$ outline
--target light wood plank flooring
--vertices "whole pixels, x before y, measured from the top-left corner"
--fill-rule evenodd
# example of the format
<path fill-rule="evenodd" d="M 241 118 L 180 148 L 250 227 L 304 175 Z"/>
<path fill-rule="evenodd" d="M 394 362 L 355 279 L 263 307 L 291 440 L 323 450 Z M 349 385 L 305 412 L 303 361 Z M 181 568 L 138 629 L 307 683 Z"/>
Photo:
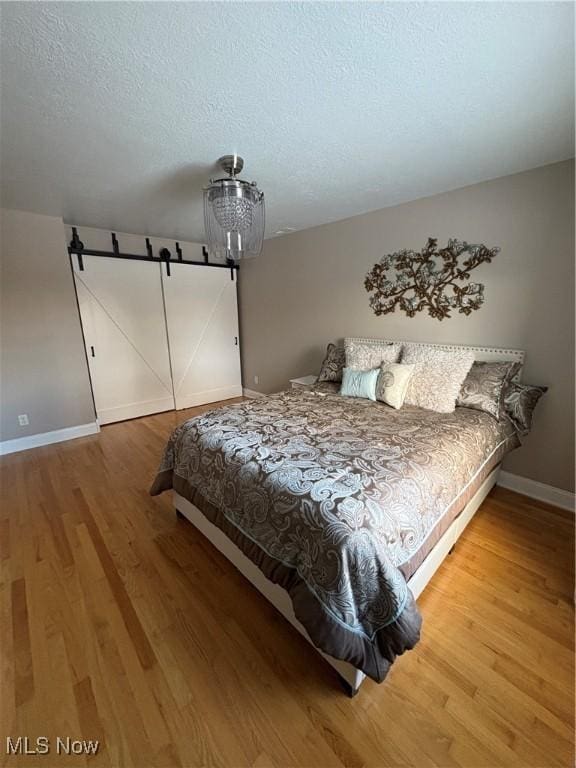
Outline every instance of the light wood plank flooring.
<path fill-rule="evenodd" d="M 1 458 L 0 568 L 1 572 L 0 752 L 5 765 L 176 766 L 327 766 L 541 766 L 573 766 L 574 625 L 573 604 L 573 522 L 567 514 L 500 488 L 492 493 L 419 601 L 424 616 L 423 637 L 416 649 L 398 660 L 382 686 L 367 681 L 353 701 L 345 697 L 333 672 L 314 651 L 194 528 L 174 515 L 168 494 L 152 499 L 147 492 L 169 432 L 178 423 L 205 408 L 154 416 L 104 427 L 101 434 Z M 5 736 L 95 738 L 102 743 L 96 756 L 5 756 Z"/>

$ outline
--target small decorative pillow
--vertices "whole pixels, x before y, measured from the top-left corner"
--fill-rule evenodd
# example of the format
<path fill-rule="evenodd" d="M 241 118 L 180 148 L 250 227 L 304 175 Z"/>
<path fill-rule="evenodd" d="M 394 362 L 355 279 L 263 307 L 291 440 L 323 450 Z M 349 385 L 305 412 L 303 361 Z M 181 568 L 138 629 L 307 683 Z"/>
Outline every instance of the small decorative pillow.
<path fill-rule="evenodd" d="M 342 385 L 339 393 L 344 396 L 363 398 L 376 401 L 376 385 L 380 371 L 377 369 L 366 371 L 356 370 L 346 367 L 343 371 Z"/>
<path fill-rule="evenodd" d="M 526 435 L 531 430 L 533 415 L 536 405 L 540 398 L 549 388 L 545 386 L 527 385 L 512 382 L 507 389 L 504 396 L 504 406 L 506 414 L 509 416 L 517 431 L 522 435 Z"/>
<path fill-rule="evenodd" d="M 377 400 L 381 401 L 397 409 L 401 408 L 403 404 L 411 377 L 414 370 L 415 365 L 405 365 L 397 363 L 382 363 L 376 389 L 376 396 Z"/>
<path fill-rule="evenodd" d="M 401 343 L 389 343 L 378 340 L 361 340 L 350 338 L 346 338 L 344 342 L 346 361 L 346 366 L 353 369 L 364 370 L 379 368 L 382 362 L 398 362 L 402 348 Z"/>
<path fill-rule="evenodd" d="M 342 382 L 342 372 L 346 362 L 345 353 L 344 348 L 329 342 L 327 349 L 326 355 L 322 364 L 320 372 L 317 379 L 318 382 Z"/>
<path fill-rule="evenodd" d="M 456 407 L 465 407 L 485 412 L 489 414 L 499 421 L 504 399 L 504 394 L 509 383 L 517 373 L 520 367 L 520 363 L 512 362 L 493 362 L 475 361 L 462 386 L 456 403 Z"/>
<path fill-rule="evenodd" d="M 406 404 L 444 413 L 453 412 L 460 389 L 474 361 L 473 352 L 466 350 L 453 351 L 441 349 L 433 346 L 413 344 L 406 344 L 403 349 L 402 364 L 415 364 L 415 369 L 409 384 L 405 399 Z"/>

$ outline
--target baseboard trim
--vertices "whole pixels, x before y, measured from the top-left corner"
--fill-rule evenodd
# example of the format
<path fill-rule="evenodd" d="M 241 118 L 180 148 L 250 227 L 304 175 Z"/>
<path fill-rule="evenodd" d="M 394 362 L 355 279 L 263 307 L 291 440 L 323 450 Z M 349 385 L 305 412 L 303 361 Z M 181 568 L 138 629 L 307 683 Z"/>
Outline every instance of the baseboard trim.
<path fill-rule="evenodd" d="M 517 492 L 540 501 L 542 501 L 574 513 L 576 508 L 575 501 L 575 494 L 534 480 L 504 471 L 501 471 L 498 481 L 498 485 Z"/>
<path fill-rule="evenodd" d="M 28 436 L 0 442 L 0 455 L 4 455 L 17 452 L 74 439 L 98 433 L 101 429 L 97 422 L 90 423 L 48 432 Z"/>
<path fill-rule="evenodd" d="M 258 398 L 265 397 L 265 394 L 257 391 L 246 388 L 243 388 L 243 393 L 244 397 L 251 398 Z"/>

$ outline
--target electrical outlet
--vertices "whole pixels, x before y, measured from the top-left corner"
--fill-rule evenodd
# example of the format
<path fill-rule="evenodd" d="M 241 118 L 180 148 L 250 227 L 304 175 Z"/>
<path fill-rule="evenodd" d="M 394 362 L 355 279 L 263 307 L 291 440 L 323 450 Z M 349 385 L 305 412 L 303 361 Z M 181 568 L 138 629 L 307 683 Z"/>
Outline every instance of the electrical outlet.
<path fill-rule="evenodd" d="M 257 385 L 259 384 L 259 378 L 256 374 L 254 377 L 254 384 Z"/>
<path fill-rule="evenodd" d="M 27 414 L 20 414 L 22 415 L 18 415 L 18 421 L 20 426 L 25 426 L 29 425 L 29 419 Z"/>

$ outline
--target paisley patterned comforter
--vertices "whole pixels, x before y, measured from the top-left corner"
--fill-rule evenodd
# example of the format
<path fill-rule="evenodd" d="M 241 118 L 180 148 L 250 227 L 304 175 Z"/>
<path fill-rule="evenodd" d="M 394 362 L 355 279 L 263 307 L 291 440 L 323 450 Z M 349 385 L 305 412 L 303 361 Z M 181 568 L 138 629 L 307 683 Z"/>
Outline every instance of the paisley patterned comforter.
<path fill-rule="evenodd" d="M 397 411 L 379 402 L 341 397 L 327 385 L 313 390 L 294 390 L 213 410 L 183 423 L 172 434 L 151 493 L 156 494 L 171 487 L 195 504 L 211 521 L 218 525 L 267 576 L 290 592 L 296 615 L 316 645 L 330 655 L 348 661 L 375 680 L 382 681 L 395 656 L 414 646 L 419 639 L 420 616 L 406 581 L 502 456 L 519 444 L 515 431 L 508 421 L 498 423 L 491 415 L 462 407 L 447 415 L 408 406 Z"/>

